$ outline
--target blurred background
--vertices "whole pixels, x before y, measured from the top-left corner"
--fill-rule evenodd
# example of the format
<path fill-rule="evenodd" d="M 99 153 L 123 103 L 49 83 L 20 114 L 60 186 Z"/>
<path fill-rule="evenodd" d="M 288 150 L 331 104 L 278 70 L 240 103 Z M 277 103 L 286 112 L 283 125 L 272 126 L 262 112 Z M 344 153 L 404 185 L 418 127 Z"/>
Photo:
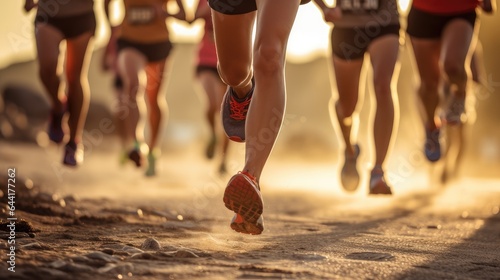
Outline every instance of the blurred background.
<path fill-rule="evenodd" d="M 324 186 L 330 186 L 338 171 L 338 154 L 339 144 L 330 114 L 333 83 L 328 55 L 329 28 L 316 6 L 312 3 L 301 6 L 289 42 L 286 71 L 288 98 L 284 124 L 269 163 L 270 167 L 263 173 L 281 175 L 289 174 L 292 168 L 302 171 L 305 164 L 310 167 L 309 171 L 299 172 L 287 182 L 282 182 L 283 176 L 268 177 L 271 184 L 298 185 L 318 174 L 326 174 Z M 26 13 L 22 9 L 24 1 L 5 1 L 0 12 L 0 145 L 0 161 L 7 165 L 9 159 L 2 156 L 1 151 L 21 143 L 45 148 L 50 145 L 45 132 L 48 120 L 49 104 L 38 77 L 33 31 L 34 12 Z M 163 89 L 169 108 L 169 121 L 164 126 L 162 148 L 164 161 L 176 155 L 195 154 L 193 160 L 203 161 L 203 146 L 209 136 L 209 131 L 204 119 L 205 96 L 194 78 L 194 65 L 197 43 L 201 36 L 202 22 L 190 25 L 168 18 L 167 23 L 170 28 L 175 47 L 171 55 Z M 479 37 L 484 49 L 484 63 L 487 83 L 476 94 L 476 112 L 473 123 L 467 125 L 466 136 L 467 142 L 462 169 L 462 176 L 496 179 L 500 177 L 500 72 L 500 40 L 497 29 L 500 24 L 500 16 L 481 15 L 481 26 Z M 425 161 L 422 152 L 424 133 L 421 123 L 415 93 L 417 79 L 415 75 L 409 42 L 402 36 L 400 59 L 401 66 L 397 88 L 399 99 L 400 118 L 396 132 L 393 151 L 387 161 L 389 176 L 394 185 L 412 185 L 415 181 L 422 180 L 440 165 L 432 166 Z M 106 117 L 112 119 L 111 107 L 113 103 L 112 74 L 102 71 L 100 65 L 103 49 L 109 36 L 109 29 L 105 21 L 101 0 L 95 0 L 95 7 L 98 18 L 98 24 L 89 76 L 91 91 L 91 104 L 86 124 L 84 141 L 90 142 L 93 152 L 87 151 L 86 158 L 97 156 L 95 151 L 115 153 L 118 159 L 117 139 L 114 133 L 99 132 L 99 122 Z M 371 147 L 373 100 L 368 85 L 362 109 L 359 139 L 363 147 Z M 236 166 L 243 163 L 243 144 L 233 144 L 229 150 Z M 409 0 L 399 0 L 404 27 Z M 368 171 L 372 161 L 371 153 L 365 152 L 361 160 L 368 163 L 362 167 Z M 191 13 L 198 0 L 184 0 Z M 113 21 L 118 22 L 122 19 L 120 13 L 114 13 Z M 30 156 L 19 152 L 18 157 Z"/>

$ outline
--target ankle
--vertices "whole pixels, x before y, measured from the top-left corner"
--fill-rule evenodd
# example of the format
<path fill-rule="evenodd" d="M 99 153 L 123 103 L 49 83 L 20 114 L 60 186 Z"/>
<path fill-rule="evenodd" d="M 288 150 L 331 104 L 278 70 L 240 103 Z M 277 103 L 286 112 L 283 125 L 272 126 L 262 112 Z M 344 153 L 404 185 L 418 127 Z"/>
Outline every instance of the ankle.
<path fill-rule="evenodd" d="M 376 165 L 372 168 L 371 173 L 373 175 L 384 175 L 384 170 L 382 166 L 383 165 L 376 164 L 378 165 Z"/>

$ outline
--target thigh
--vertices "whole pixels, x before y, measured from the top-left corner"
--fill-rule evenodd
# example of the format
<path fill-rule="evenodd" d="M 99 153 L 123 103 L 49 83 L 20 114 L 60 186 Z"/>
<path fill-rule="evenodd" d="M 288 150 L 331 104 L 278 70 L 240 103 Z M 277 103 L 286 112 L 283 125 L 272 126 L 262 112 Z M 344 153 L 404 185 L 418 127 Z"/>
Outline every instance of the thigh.
<path fill-rule="evenodd" d="M 458 63 L 463 66 L 470 51 L 470 47 L 474 36 L 474 27 L 467 21 L 461 18 L 450 21 L 445 28 L 442 35 L 442 50 L 443 60 L 445 64 L 448 62 L 454 63 Z"/>
<path fill-rule="evenodd" d="M 91 44 L 91 40 L 93 37 L 93 33 L 88 32 L 71 39 L 67 39 L 67 47 L 66 70 L 67 76 L 69 81 L 79 81 L 81 72 L 87 72 L 90 61 L 91 53 L 92 49 Z"/>
<path fill-rule="evenodd" d="M 338 91 L 339 99 L 348 99 L 357 100 L 359 90 L 359 86 L 362 68 L 364 59 L 362 57 L 358 59 L 350 60 L 340 58 L 333 56 L 333 67 L 334 67 L 336 83 Z"/>
<path fill-rule="evenodd" d="M 255 48 L 259 48 L 265 45 L 271 45 L 271 47 L 278 47 L 285 52 L 288 39 L 291 30 L 296 17 L 300 1 L 298 0 L 257 0 L 257 9 L 258 7 L 257 22 L 255 44 Z"/>
<path fill-rule="evenodd" d="M 39 63 L 40 69 L 47 69 L 50 71 L 54 70 L 54 75 L 57 67 L 60 51 L 60 44 L 64 38 L 62 33 L 55 28 L 48 24 L 44 23 L 37 23 L 35 29 L 36 30 L 35 34 L 37 51 L 38 55 L 37 56 Z"/>
<path fill-rule="evenodd" d="M 230 70 L 233 65 L 237 64 L 246 67 L 250 67 L 252 59 L 252 34 L 255 17 L 255 12 L 238 15 L 227 15 L 212 9 L 212 17 L 215 36 L 215 41 L 219 62 L 219 66 L 222 71 Z"/>
<path fill-rule="evenodd" d="M 439 62 L 441 46 L 441 41 L 432 39 L 423 39 L 411 37 L 411 41 L 416 64 L 419 75 L 421 80 L 427 82 L 433 81 L 437 83 L 441 74 Z"/>
<path fill-rule="evenodd" d="M 396 35 L 390 34 L 392 35 L 386 35 L 378 38 L 371 43 L 368 49 L 370 56 L 371 62 L 373 69 L 373 77 L 374 81 L 390 84 L 394 72 L 398 57 L 399 51 L 399 37 Z"/>
<path fill-rule="evenodd" d="M 136 50 L 132 48 L 124 48 L 119 52 L 118 57 L 118 69 L 126 87 L 132 86 L 132 84 L 137 84 L 133 86 L 138 86 L 138 83 L 141 81 L 140 76 L 143 70 L 147 63 L 147 59 L 143 54 Z M 137 91 L 139 89 L 137 88 L 131 90 Z"/>
<path fill-rule="evenodd" d="M 166 59 L 148 63 L 145 68 L 146 75 L 147 79 L 147 83 L 146 92 L 149 98 L 156 98 L 159 92 L 159 88 L 161 87 L 162 82 L 166 63 Z"/>

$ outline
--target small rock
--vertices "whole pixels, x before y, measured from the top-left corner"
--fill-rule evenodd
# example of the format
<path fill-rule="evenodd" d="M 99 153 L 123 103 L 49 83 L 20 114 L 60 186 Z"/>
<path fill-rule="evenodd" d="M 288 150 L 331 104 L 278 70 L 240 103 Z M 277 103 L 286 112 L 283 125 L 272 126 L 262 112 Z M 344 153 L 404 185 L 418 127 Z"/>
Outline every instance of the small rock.
<path fill-rule="evenodd" d="M 428 225 L 427 228 L 430 229 L 441 229 L 442 228 L 441 225 Z"/>
<path fill-rule="evenodd" d="M 87 258 L 92 259 L 101 260 L 108 263 L 115 262 L 117 262 L 117 260 L 115 257 L 111 256 L 110 255 L 99 251 L 94 251 L 96 252 L 92 252 L 85 255 Z"/>
<path fill-rule="evenodd" d="M 199 256 L 192 252 L 187 250 L 178 250 L 174 255 L 174 257 L 179 258 L 198 258 Z"/>
<path fill-rule="evenodd" d="M 110 249 L 103 249 L 102 252 L 109 255 L 113 255 L 114 254 L 114 250 Z"/>
<path fill-rule="evenodd" d="M 121 249 L 124 251 L 131 254 L 139 253 L 143 253 L 144 251 L 140 249 L 130 246 L 125 246 Z"/>
<path fill-rule="evenodd" d="M 71 273 L 79 273 L 86 272 L 91 273 L 95 271 L 92 267 L 82 264 L 74 263 L 71 262 L 67 263 L 62 268 L 61 266 L 60 270 Z"/>
<path fill-rule="evenodd" d="M 152 260 L 157 258 L 150 253 L 144 252 L 142 253 L 137 253 L 132 255 L 131 258 L 134 259 L 141 259 Z"/>
<path fill-rule="evenodd" d="M 106 266 L 102 267 L 97 270 L 98 273 L 109 273 L 126 274 L 131 272 L 132 270 L 133 272 L 134 266 L 130 263 L 123 263 L 121 264 L 107 264 Z"/>
<path fill-rule="evenodd" d="M 66 265 L 67 263 L 66 261 L 60 260 L 55 260 L 57 261 L 52 261 L 54 262 L 49 263 L 49 267 L 58 269 Z"/>
<path fill-rule="evenodd" d="M 146 250 L 159 250 L 161 249 L 161 245 L 160 244 L 156 239 L 153 238 L 149 238 L 145 240 L 141 246 L 141 249 Z"/>

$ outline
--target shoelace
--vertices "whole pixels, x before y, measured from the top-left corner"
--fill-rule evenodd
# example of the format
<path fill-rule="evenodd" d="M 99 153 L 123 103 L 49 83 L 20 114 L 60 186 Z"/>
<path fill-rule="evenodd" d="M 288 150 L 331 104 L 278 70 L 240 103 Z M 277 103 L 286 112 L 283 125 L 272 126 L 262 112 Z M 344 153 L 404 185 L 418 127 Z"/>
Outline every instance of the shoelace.
<path fill-rule="evenodd" d="M 247 106 L 249 105 L 251 98 L 248 98 L 242 102 L 238 102 L 234 97 L 235 96 L 231 96 L 230 99 L 230 117 L 236 120 L 245 120 L 246 118 L 246 114 L 248 110 Z"/>

